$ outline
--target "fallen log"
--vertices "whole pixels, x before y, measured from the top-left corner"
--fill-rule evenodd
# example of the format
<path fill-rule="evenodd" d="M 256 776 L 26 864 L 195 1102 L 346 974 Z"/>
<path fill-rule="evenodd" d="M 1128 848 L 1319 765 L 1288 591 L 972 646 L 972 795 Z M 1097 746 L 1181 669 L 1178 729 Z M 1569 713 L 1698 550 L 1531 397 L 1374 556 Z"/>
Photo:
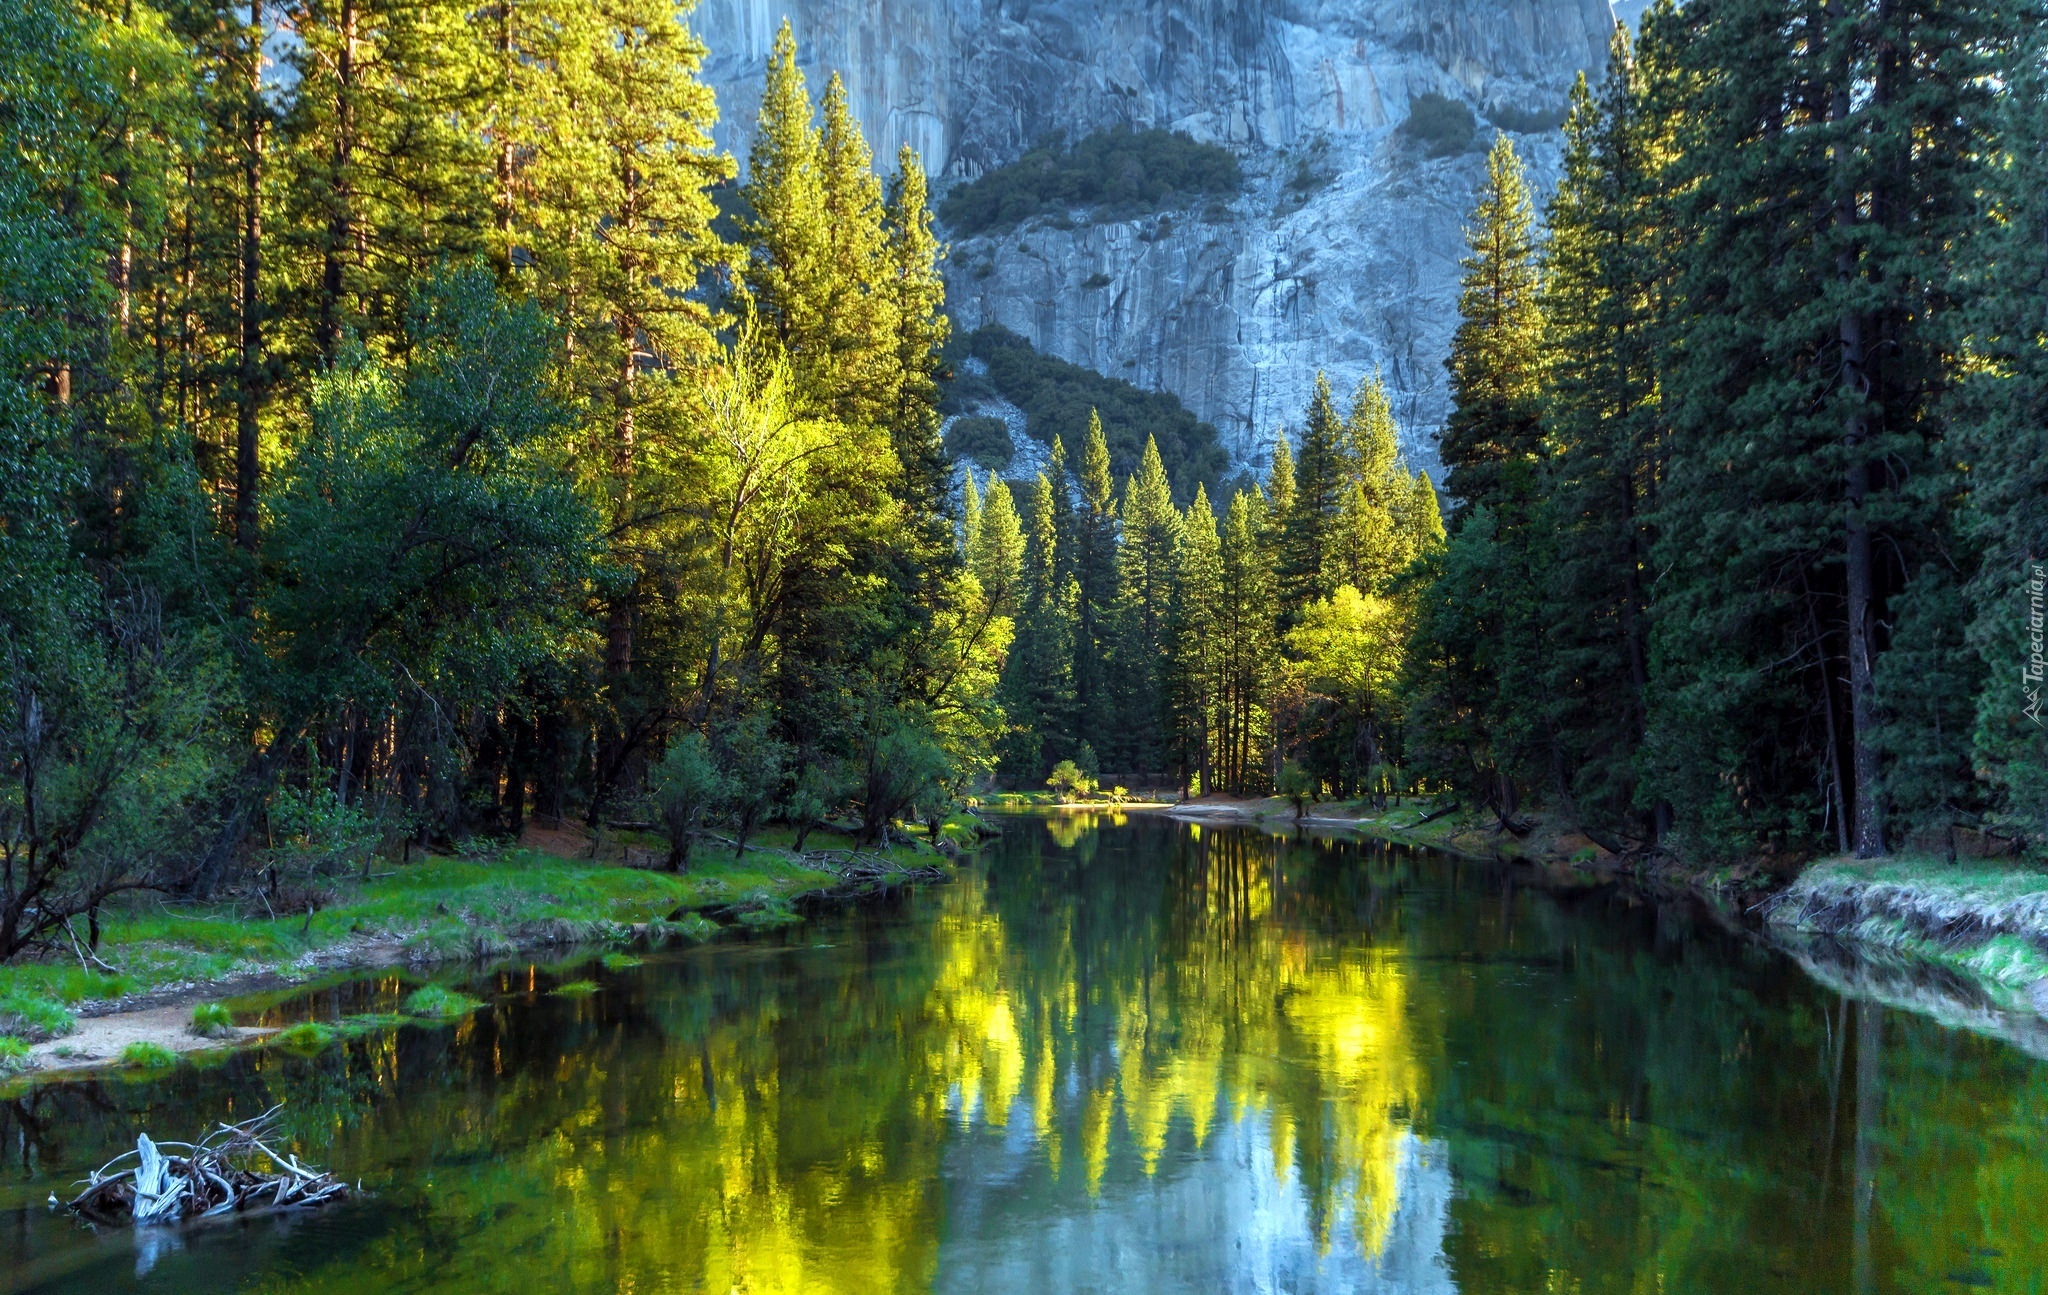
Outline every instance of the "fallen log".
<path fill-rule="evenodd" d="M 1414 826 L 1421 826 L 1459 811 L 1462 807 L 1460 803 L 1455 801 L 1448 806 L 1434 810 L 1418 818 Z"/>
<path fill-rule="evenodd" d="M 68 1208 L 91 1223 L 147 1226 L 253 1210 L 268 1211 L 319 1206 L 347 1195 L 352 1189 L 333 1175 L 300 1163 L 294 1155 L 280 1155 L 263 1141 L 275 1128 L 281 1105 L 240 1124 L 222 1123 L 196 1143 L 152 1141 L 146 1133 L 138 1136 L 136 1147 L 95 1170 Z"/>

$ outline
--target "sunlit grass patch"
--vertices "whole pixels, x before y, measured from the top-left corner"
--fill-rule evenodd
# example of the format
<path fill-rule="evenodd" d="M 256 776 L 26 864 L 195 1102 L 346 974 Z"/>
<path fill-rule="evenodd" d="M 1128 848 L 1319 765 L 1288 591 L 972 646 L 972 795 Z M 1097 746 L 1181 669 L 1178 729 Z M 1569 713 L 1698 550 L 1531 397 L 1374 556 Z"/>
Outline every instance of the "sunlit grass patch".
<path fill-rule="evenodd" d="M 628 954 L 616 952 L 605 953 L 600 960 L 602 966 L 611 971 L 620 971 L 641 966 L 644 960 Z"/>
<path fill-rule="evenodd" d="M 176 1065 L 176 1056 L 168 1049 L 156 1042 L 138 1041 L 126 1045 L 119 1054 L 118 1061 L 122 1066 L 141 1069 L 162 1069 Z"/>
<path fill-rule="evenodd" d="M 581 979 L 568 982 L 557 986 L 549 992 L 554 996 L 571 997 L 589 996 L 598 993 L 601 987 L 595 982 L 587 979 Z"/>
<path fill-rule="evenodd" d="M 466 1015 L 482 1007 L 481 1001 L 468 995 L 437 985 L 428 985 L 412 992 L 404 1000 L 403 1011 L 411 1016 L 447 1019 Z"/>
<path fill-rule="evenodd" d="M 21 1039 L 10 1036 L 0 1036 L 0 1077 L 7 1077 L 21 1073 L 33 1067 L 33 1059 L 29 1045 Z"/>
<path fill-rule="evenodd" d="M 336 1038 L 335 1030 L 326 1025 L 314 1022 L 300 1022 L 284 1028 L 270 1036 L 269 1043 L 286 1050 L 305 1055 L 316 1054 L 326 1049 Z"/>
<path fill-rule="evenodd" d="M 62 1005 L 47 998 L 21 993 L 11 993 L 0 997 L 0 1033 L 30 1039 L 44 1039 L 58 1037 L 71 1033 L 75 1028 L 75 1018 Z"/>
<path fill-rule="evenodd" d="M 193 1007 L 189 1029 L 194 1035 L 211 1038 L 233 1034 L 234 1028 L 233 1015 L 226 1006 L 216 1003 L 202 1003 Z"/>

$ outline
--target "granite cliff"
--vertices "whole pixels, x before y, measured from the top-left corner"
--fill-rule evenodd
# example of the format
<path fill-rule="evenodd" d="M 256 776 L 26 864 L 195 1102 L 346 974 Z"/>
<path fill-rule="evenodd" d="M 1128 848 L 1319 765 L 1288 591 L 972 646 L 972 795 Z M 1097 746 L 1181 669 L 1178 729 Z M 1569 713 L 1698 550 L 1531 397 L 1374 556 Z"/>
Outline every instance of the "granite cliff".
<path fill-rule="evenodd" d="M 701 0 L 689 22 L 712 48 L 706 75 L 720 94 L 722 142 L 744 156 L 770 40 L 786 12 L 815 79 L 838 69 L 880 159 L 911 143 L 943 189 L 1005 163 L 1054 132 L 1073 139 L 1111 126 L 1166 127 L 1230 148 L 1242 158 L 1247 185 L 1234 200 L 1130 219 L 1047 218 L 953 242 L 948 277 L 956 328 L 1000 322 L 1054 355 L 1142 385 L 1170 390 L 1211 423 L 1240 464 L 1261 460 L 1275 430 L 1298 419 L 1318 368 L 1343 391 L 1377 367 L 1385 376 L 1417 462 L 1434 462 L 1429 440 L 1447 408 L 1442 360 L 1453 325 L 1462 226 L 1493 130 L 1515 128 L 1540 190 L 1554 178 L 1559 149 L 1553 129 L 1574 74 L 1600 65 L 1614 17 L 1604 0 L 785 0 Z M 1424 94 L 1451 97 L 1474 110 L 1480 127 L 1467 149 L 1436 157 L 1398 129 Z"/>

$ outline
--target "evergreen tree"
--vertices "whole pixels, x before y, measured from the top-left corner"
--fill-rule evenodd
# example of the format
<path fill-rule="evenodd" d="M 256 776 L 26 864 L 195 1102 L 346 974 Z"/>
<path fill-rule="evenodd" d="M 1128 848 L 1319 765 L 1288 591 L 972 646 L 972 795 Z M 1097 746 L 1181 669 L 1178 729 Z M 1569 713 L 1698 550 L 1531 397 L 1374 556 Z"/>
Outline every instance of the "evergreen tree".
<path fill-rule="evenodd" d="M 999 615 L 1015 616 L 1024 595 L 1025 538 L 1008 483 L 999 478 L 992 478 L 979 522 L 967 552 L 969 567 L 979 582 L 984 596 Z"/>
<path fill-rule="evenodd" d="M 1293 489 L 1283 511 L 1278 505 L 1278 462 L 1276 453 L 1275 523 L 1279 529 L 1277 568 L 1278 618 L 1283 629 L 1293 624 L 1306 604 L 1329 595 L 1336 586 L 1338 539 L 1348 492 L 1345 481 L 1346 435 L 1326 378 L 1318 373 L 1303 429 L 1300 452 L 1292 467 Z"/>
<path fill-rule="evenodd" d="M 1221 683 L 1214 759 L 1218 786 L 1238 794 L 1271 786 L 1272 777 L 1266 762 L 1272 748 L 1269 722 L 1268 693 L 1274 662 L 1271 520 L 1265 498 L 1256 491 L 1240 491 L 1232 499 L 1220 540 L 1217 633 L 1220 644 Z M 1285 466 L 1280 451 L 1276 450 L 1276 465 Z"/>
<path fill-rule="evenodd" d="M 1690 105 L 1670 179 L 1674 233 L 1682 234 L 1682 309 L 1667 323 L 1661 387 L 1672 424 L 1672 450 L 1654 521 L 1658 577 L 1647 763 L 1653 787 L 1709 840 L 1817 840 L 1831 821 L 1859 857 L 1886 852 L 1888 808 L 1922 819 L 1954 806 L 1887 804 L 1887 751 L 1947 765 L 1962 758 L 1963 726 L 1938 711 L 1907 730 L 1887 723 L 1882 703 L 1893 640 L 1910 619 L 1954 627 L 1938 589 L 1952 583 L 1954 461 L 1938 396 L 1952 383 L 1953 251 L 1976 231 L 1995 142 L 1996 70 L 2019 30 L 1987 7 L 1953 0 L 1854 3 L 1820 23 L 1787 25 L 1777 2 L 1722 0 L 1680 10 L 1673 57 Z M 1930 633 L 1917 658 L 1940 649 Z"/>
<path fill-rule="evenodd" d="M 1124 755 L 1106 668 L 1112 649 L 1117 582 L 1118 532 L 1109 454 L 1099 417 L 1092 412 L 1075 483 L 1080 501 L 1073 520 L 1073 574 L 1079 593 L 1074 672 L 1081 737 L 1113 761 Z"/>
<path fill-rule="evenodd" d="M 1167 646 L 1166 628 L 1181 540 L 1182 522 L 1155 442 L 1149 439 L 1138 472 L 1127 480 L 1121 512 L 1122 542 L 1117 564 L 1116 630 L 1114 668 L 1121 720 L 1119 731 L 1137 773 L 1150 773 L 1164 769 L 1160 700 L 1165 674 Z"/>
<path fill-rule="evenodd" d="M 961 552 L 970 558 L 979 546 L 983 511 L 980 493 L 976 484 L 973 467 L 964 468 L 961 544 Z M 992 473 L 992 485 L 995 479 Z"/>
<path fill-rule="evenodd" d="M 1221 592 L 1222 571 L 1219 534 L 1205 488 L 1200 485 L 1182 520 L 1180 558 L 1175 570 L 1165 634 L 1164 666 L 1160 697 L 1169 756 L 1178 771 L 1183 792 L 1197 779 L 1203 791 L 1215 790 L 1215 748 L 1222 691 Z"/>
<path fill-rule="evenodd" d="M 1618 26 L 1597 98 L 1581 76 L 1574 87 L 1566 130 L 1565 171 L 1548 211 L 1542 294 L 1546 382 L 1543 421 L 1552 448 L 1544 481 L 1559 557 L 1545 575 L 1548 724 L 1558 737 L 1562 789 L 1582 826 L 1595 831 L 1625 830 L 1653 839 L 1662 824 L 1637 821 L 1635 763 L 1645 732 L 1649 626 L 1644 577 L 1653 537 L 1647 526 L 1662 468 L 1657 405 L 1655 306 L 1661 241 L 1650 211 L 1662 160 L 1627 30 Z"/>
<path fill-rule="evenodd" d="M 1525 509 L 1534 493 L 1533 470 L 1540 452 L 1541 323 L 1533 213 L 1520 161 L 1507 134 L 1500 135 L 1488 156 L 1486 179 L 1466 233 L 1471 252 L 1461 261 L 1464 273 L 1459 300 L 1460 319 L 1447 361 L 1453 406 L 1440 437 L 1441 456 L 1448 469 L 1446 489 L 1465 506 L 1484 504 L 1513 513 Z"/>
<path fill-rule="evenodd" d="M 1987 193 L 1990 212 L 1965 257 L 1961 291 L 1974 299 L 1965 318 L 1973 349 L 1982 361 L 1957 401 L 1962 458 L 1970 463 L 1970 496 L 1961 524 L 1981 556 L 1967 591 L 1969 639 L 1982 664 L 1970 755 L 1987 793 L 1989 816 L 2002 827 L 2037 843 L 2048 840 L 2048 704 L 2048 682 L 2032 664 L 2033 640 L 2027 615 L 2043 591 L 2041 569 L 2048 561 L 2048 387 L 2048 323 L 2040 304 L 2048 298 L 2048 38 L 2037 34 L 2013 59 L 2000 125 L 2004 163 Z M 1925 682 L 1954 671 L 1954 661 L 1922 661 L 1900 676 Z"/>

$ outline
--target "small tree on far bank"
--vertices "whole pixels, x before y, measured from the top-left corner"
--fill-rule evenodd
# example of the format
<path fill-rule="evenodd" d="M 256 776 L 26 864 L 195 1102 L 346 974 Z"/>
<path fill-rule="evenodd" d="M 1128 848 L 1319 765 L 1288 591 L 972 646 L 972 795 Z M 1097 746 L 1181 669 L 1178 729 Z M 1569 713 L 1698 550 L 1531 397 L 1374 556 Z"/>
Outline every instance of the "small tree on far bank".
<path fill-rule="evenodd" d="M 1059 761 L 1046 780 L 1062 800 L 1084 798 L 1095 790 L 1096 782 L 1093 777 L 1078 766 L 1073 759 Z"/>
<path fill-rule="evenodd" d="M 674 739 L 653 774 L 652 782 L 657 809 L 671 843 L 665 866 L 669 872 L 680 873 L 686 869 L 695 831 L 706 813 L 717 809 L 730 796 L 730 780 L 715 765 L 707 740 L 700 734 L 691 732 Z"/>

